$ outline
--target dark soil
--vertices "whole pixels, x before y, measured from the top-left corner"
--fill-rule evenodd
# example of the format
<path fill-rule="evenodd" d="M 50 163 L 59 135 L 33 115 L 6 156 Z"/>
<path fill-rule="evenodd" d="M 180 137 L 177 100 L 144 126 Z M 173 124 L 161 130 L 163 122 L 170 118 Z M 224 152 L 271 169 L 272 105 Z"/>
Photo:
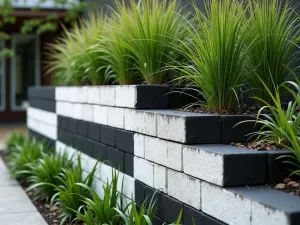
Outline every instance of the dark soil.
<path fill-rule="evenodd" d="M 274 186 L 275 189 L 285 192 L 292 195 L 299 196 L 300 198 L 300 180 L 295 181 L 290 178 L 285 178 L 282 183 L 279 183 Z"/>
<path fill-rule="evenodd" d="M 283 150 L 285 149 L 281 146 L 275 144 L 269 143 L 260 143 L 254 141 L 247 143 L 234 143 L 234 142 L 229 145 L 234 146 L 251 150 L 258 151 L 266 151 L 279 150 Z"/>
<path fill-rule="evenodd" d="M 197 113 L 202 113 L 220 115 L 256 115 L 258 112 L 260 108 L 259 106 L 253 106 L 245 104 L 240 106 L 240 108 L 235 110 L 231 112 L 224 110 L 221 112 L 213 111 L 209 111 L 206 109 L 200 106 L 196 106 L 188 107 L 181 109 L 180 108 L 181 111 Z"/>

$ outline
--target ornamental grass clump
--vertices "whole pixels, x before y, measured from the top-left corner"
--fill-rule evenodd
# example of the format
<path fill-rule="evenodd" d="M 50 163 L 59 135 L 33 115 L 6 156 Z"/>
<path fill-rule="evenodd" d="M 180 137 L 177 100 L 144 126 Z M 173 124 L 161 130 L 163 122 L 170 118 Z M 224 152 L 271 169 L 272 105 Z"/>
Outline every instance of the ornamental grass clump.
<path fill-rule="evenodd" d="M 288 79 L 291 72 L 295 70 L 298 65 L 297 61 L 299 60 L 299 51 L 296 51 L 297 44 L 299 43 L 300 27 L 299 18 L 292 4 L 288 1 L 272 0 L 266 0 L 262 1 L 253 1 L 249 8 L 249 18 L 250 23 L 248 40 L 249 46 L 250 44 L 249 70 L 252 71 L 249 81 L 253 96 L 256 96 L 270 103 L 274 102 L 260 80 L 262 80 L 272 94 L 273 96 L 278 91 L 280 96 L 283 96 L 284 89 L 281 85 Z M 276 87 L 280 88 L 278 90 L 274 89 Z"/>
<path fill-rule="evenodd" d="M 90 14 L 88 20 L 81 20 L 73 24 L 71 31 L 64 27 L 64 34 L 56 43 L 48 45 L 48 54 L 49 58 L 48 67 L 48 73 L 55 71 L 58 80 L 66 85 L 81 85 L 85 84 L 102 85 L 107 83 L 110 78 L 110 71 L 105 63 L 101 49 L 102 44 L 101 40 L 104 32 L 105 16 L 98 14 Z M 98 50 L 94 52 L 95 44 Z"/>
<path fill-rule="evenodd" d="M 189 35 L 185 28 L 189 15 L 185 13 L 182 5 L 176 0 L 172 1 L 162 0 L 138 1 L 130 0 L 130 4 L 125 4 L 124 1 L 115 1 L 116 9 L 113 9 L 108 31 L 107 50 L 108 58 L 115 74 L 116 80 L 121 84 L 131 84 L 137 82 L 143 82 L 149 84 L 164 84 L 174 79 L 174 71 L 170 71 L 168 66 L 173 65 L 175 61 L 179 61 L 184 60 L 181 52 L 177 49 L 184 41 L 188 39 Z"/>
<path fill-rule="evenodd" d="M 177 67 L 182 74 L 178 80 L 185 80 L 188 84 L 187 89 L 191 86 L 198 88 L 202 98 L 198 103 L 209 111 L 212 111 L 220 113 L 224 112 L 230 112 L 237 108 L 240 90 L 245 83 L 249 75 L 249 71 L 245 70 L 249 55 L 248 47 L 246 47 L 247 33 L 249 28 L 244 5 L 236 0 L 209 0 L 205 5 L 205 12 L 203 12 L 194 4 L 195 15 L 197 23 L 186 26 L 191 40 L 187 43 L 183 42 L 180 43 L 184 46 L 180 48 L 181 53 L 187 58 L 188 63 L 184 65 L 179 64 Z"/>

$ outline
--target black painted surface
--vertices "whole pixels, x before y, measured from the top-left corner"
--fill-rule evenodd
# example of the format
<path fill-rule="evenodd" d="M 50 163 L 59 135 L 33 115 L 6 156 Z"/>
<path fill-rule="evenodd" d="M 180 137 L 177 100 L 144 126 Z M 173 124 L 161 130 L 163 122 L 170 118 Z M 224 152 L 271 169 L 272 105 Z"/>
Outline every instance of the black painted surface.
<path fill-rule="evenodd" d="M 100 159 L 98 160 L 103 161 L 107 160 L 107 146 L 101 143 L 95 142 L 94 143 L 93 151 L 93 155 L 92 157 L 96 159 Z"/>
<path fill-rule="evenodd" d="M 169 88 L 168 86 L 158 85 L 138 85 L 137 88 L 137 102 L 135 106 L 136 108 L 141 109 L 167 109 L 168 107 L 168 97 L 167 93 L 169 92 Z"/>
<path fill-rule="evenodd" d="M 124 165 L 125 153 L 117 149 L 111 147 L 107 147 L 107 160 L 113 164 L 111 165 L 118 169 L 122 172 L 125 172 L 124 167 Z"/>
<path fill-rule="evenodd" d="M 43 141 L 45 143 L 46 147 L 50 149 L 54 149 L 55 147 L 55 140 L 52 139 L 38 133 L 34 131 L 29 129 L 29 136 L 34 138 L 39 141 Z"/>
<path fill-rule="evenodd" d="M 116 144 L 116 148 L 120 149 L 129 153 L 133 154 L 134 150 L 134 133 L 129 131 L 118 129 L 115 130 Z"/>
<path fill-rule="evenodd" d="M 56 102 L 54 100 L 50 100 L 38 99 L 29 98 L 29 105 L 34 108 L 40 109 L 45 111 L 54 112 L 55 114 L 56 110 Z"/>
<path fill-rule="evenodd" d="M 184 208 L 184 212 L 183 217 L 184 225 L 194 225 L 193 222 L 194 221 L 196 225 L 222 225 L 226 224 L 222 222 L 210 216 L 209 216 L 201 211 L 195 209 L 187 205 L 185 205 Z"/>
<path fill-rule="evenodd" d="M 126 174 L 133 177 L 134 165 L 134 155 L 126 153 L 125 154 L 125 160 L 124 158 L 125 162 L 124 160 L 125 172 Z"/>
<path fill-rule="evenodd" d="M 141 204 L 143 203 L 146 197 L 145 195 L 145 191 L 144 190 L 146 185 L 139 181 L 140 180 L 135 180 L 135 201 Z"/>
<path fill-rule="evenodd" d="M 102 126 L 101 129 L 101 142 L 110 146 L 114 147 L 115 145 L 115 129 L 111 127 L 106 126 Z"/>
<path fill-rule="evenodd" d="M 29 98 L 53 100 L 55 100 L 55 87 L 51 86 L 47 87 L 48 86 L 44 86 L 42 87 L 29 87 L 28 90 L 28 94 Z"/>
<path fill-rule="evenodd" d="M 84 138 L 82 141 L 83 143 L 83 153 L 84 153 L 90 156 L 91 158 L 94 155 L 93 152 L 94 145 L 92 140 Z"/>
<path fill-rule="evenodd" d="M 94 123 L 90 122 L 89 124 L 88 122 L 88 135 L 87 137 L 96 141 L 101 141 L 101 125 Z"/>
<path fill-rule="evenodd" d="M 88 122 L 80 120 L 77 124 L 78 124 L 78 132 L 77 132 L 80 136 L 84 137 L 88 137 Z"/>

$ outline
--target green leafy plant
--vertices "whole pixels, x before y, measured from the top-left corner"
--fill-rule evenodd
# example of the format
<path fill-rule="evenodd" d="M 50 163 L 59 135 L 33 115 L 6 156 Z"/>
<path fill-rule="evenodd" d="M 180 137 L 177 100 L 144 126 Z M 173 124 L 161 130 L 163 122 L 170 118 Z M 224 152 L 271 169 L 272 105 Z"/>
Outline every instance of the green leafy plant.
<path fill-rule="evenodd" d="M 51 199 L 51 204 L 58 207 L 58 212 L 61 216 L 61 220 L 60 224 L 64 224 L 65 221 L 71 221 L 76 218 L 77 213 L 75 212 L 78 210 L 84 205 L 84 198 L 88 198 L 91 194 L 89 190 L 83 187 L 75 184 L 80 183 L 84 184 L 89 187 L 92 187 L 94 179 L 95 174 L 97 169 L 97 162 L 91 172 L 85 177 L 83 171 L 81 161 L 81 157 L 79 154 L 77 157 L 77 162 L 75 166 L 68 168 L 64 168 L 57 178 L 61 184 L 57 185 L 52 183 L 45 183 L 47 182 L 38 183 L 31 188 L 42 186 L 51 186 L 55 188 L 56 192 Z"/>
<path fill-rule="evenodd" d="M 6 141 L 5 146 L 6 144 L 6 153 L 9 154 L 11 153 L 9 152 L 12 152 L 17 145 L 23 145 L 23 144 L 28 137 L 27 138 L 24 134 L 20 133 L 12 133 L 8 138 Z"/>
<path fill-rule="evenodd" d="M 83 221 L 87 225 L 100 225 L 104 224 L 119 225 L 121 224 L 121 219 L 118 214 L 118 213 L 115 209 L 121 209 L 120 212 L 122 212 L 123 205 L 122 204 L 122 197 L 123 199 L 122 193 L 118 192 L 117 187 L 118 187 L 119 173 L 113 168 L 112 174 L 112 178 L 111 182 L 108 182 L 103 185 L 103 199 L 101 199 L 95 191 L 91 188 L 84 184 L 78 183 L 76 184 L 83 188 L 84 188 L 92 194 L 91 198 L 83 197 L 84 201 L 84 206 L 82 206 L 80 210 L 76 211 L 78 220 Z"/>
<path fill-rule="evenodd" d="M 48 65 L 48 73 L 56 71 L 57 80 L 58 80 L 64 84 L 73 84 L 80 85 L 88 83 L 91 83 L 95 85 L 102 85 L 107 83 L 110 78 L 110 71 L 103 58 L 103 53 L 101 50 L 101 42 L 104 32 L 105 16 L 98 14 L 90 14 L 88 20 L 81 20 L 73 24 L 73 28 L 70 30 L 64 27 L 64 34 L 56 43 L 48 45 L 48 54 L 49 58 Z M 97 47 L 97 51 L 94 50 L 95 46 Z"/>
<path fill-rule="evenodd" d="M 115 210 L 120 214 L 118 215 L 122 218 L 123 222 L 122 224 L 127 225 L 152 225 L 152 221 L 155 215 L 156 211 L 156 200 L 154 200 L 155 194 L 154 194 L 151 199 L 149 203 L 147 205 L 147 199 L 144 201 L 138 210 L 136 205 L 134 199 L 131 200 L 131 203 L 128 204 L 126 208 L 126 213 L 123 212 L 117 208 Z"/>
<path fill-rule="evenodd" d="M 294 100 L 289 102 L 286 106 L 283 105 L 281 99 L 280 92 L 278 87 L 274 87 L 275 94 L 271 91 L 265 83 L 261 80 L 263 86 L 272 99 L 272 103 L 268 103 L 266 100 L 256 97 L 257 100 L 262 102 L 265 106 L 262 107 L 258 113 L 256 121 L 251 121 L 262 125 L 260 130 L 256 132 L 252 133 L 252 135 L 257 135 L 257 142 L 264 142 L 281 145 L 283 147 L 291 151 L 294 155 L 288 155 L 279 158 L 286 158 L 285 164 L 286 163 L 290 164 L 298 168 L 291 173 L 293 174 L 300 175 L 300 107 L 300 103 L 299 99 L 300 95 L 300 82 L 296 83 L 291 81 L 282 83 L 282 87 L 289 91 L 294 97 Z M 289 84 L 293 85 L 295 89 L 289 88 Z M 263 113 L 267 110 L 268 113 Z"/>
<path fill-rule="evenodd" d="M 252 95 L 264 100 L 270 104 L 273 104 L 273 100 L 263 85 L 267 86 L 268 89 L 274 96 L 278 90 L 281 97 L 285 90 L 282 85 L 288 78 L 291 73 L 290 72 L 296 69 L 299 58 L 299 52 L 295 50 L 299 42 L 300 26 L 298 15 L 290 1 L 270 0 L 265 0 L 263 1 L 253 1 L 249 8 L 250 22 L 248 41 L 250 46 L 249 69 L 252 72 L 249 78 L 249 82 L 252 89 Z M 260 80 L 264 81 L 264 85 L 262 84 Z"/>
<path fill-rule="evenodd" d="M 247 62 L 249 57 L 249 51 L 246 45 L 248 24 L 244 5 L 236 0 L 208 0 L 205 5 L 205 12 L 202 12 L 194 3 L 195 16 L 197 21 L 195 25 L 191 24 L 186 27 L 190 36 L 190 40 L 188 43 L 182 42 L 183 47 L 179 49 L 189 62 L 185 65 L 179 64 L 177 67 L 182 74 L 178 80 L 184 80 L 188 83 L 187 88 L 191 88 L 191 86 L 197 87 L 202 98 L 195 104 L 199 104 L 210 111 L 221 112 L 225 111 L 230 112 L 236 109 L 240 95 L 240 90 L 247 80 L 249 73 L 246 69 Z"/>
<path fill-rule="evenodd" d="M 24 141 L 17 144 L 12 148 L 14 149 L 8 156 L 8 166 L 12 174 L 22 182 L 28 181 L 27 180 L 30 175 L 27 173 L 25 174 L 21 172 L 29 169 L 29 164 L 31 163 L 35 163 L 42 157 L 42 153 L 45 151 L 45 147 L 43 142 L 39 142 L 34 139 L 32 139 L 26 138 Z"/>
<path fill-rule="evenodd" d="M 116 75 L 116 79 L 121 83 L 128 83 L 122 73 L 133 70 L 125 66 L 134 67 L 138 74 L 141 74 L 143 80 L 148 84 L 163 84 L 169 81 L 173 80 L 174 71 L 169 71 L 166 67 L 172 65 L 176 61 L 182 61 L 182 53 L 176 49 L 181 43 L 189 38 L 189 33 L 183 28 L 187 25 L 188 14 L 184 12 L 184 8 L 177 0 L 169 2 L 166 0 L 138 1 L 130 0 L 130 4 L 120 1 L 116 1 L 116 10 L 113 10 L 113 17 L 117 22 L 113 22 L 113 31 L 120 40 L 115 40 L 108 47 L 107 52 L 111 52 L 111 59 L 117 58 L 113 62 L 124 60 L 125 65 L 121 68 L 113 65 Z M 110 51 L 110 47 L 117 48 L 123 48 L 124 52 L 120 51 L 118 55 L 116 51 Z M 117 72 L 118 69 L 122 69 L 122 72 Z M 127 51 L 129 55 L 123 54 Z M 134 75 L 133 71 L 130 76 Z"/>
<path fill-rule="evenodd" d="M 73 164 L 72 161 L 72 157 L 70 158 L 66 152 L 62 153 L 49 153 L 43 153 L 41 157 L 38 161 L 34 163 L 30 163 L 28 166 L 28 171 L 23 172 L 30 174 L 29 181 L 30 185 L 28 191 L 32 189 L 36 187 L 36 188 L 34 199 L 46 199 L 51 198 L 56 192 L 55 187 L 63 184 L 61 179 L 59 179 L 59 175 L 63 172 L 63 169 L 68 168 L 72 168 Z M 37 188 L 36 185 L 41 183 L 50 183 L 56 186 L 52 186 L 46 185 L 38 185 Z"/>

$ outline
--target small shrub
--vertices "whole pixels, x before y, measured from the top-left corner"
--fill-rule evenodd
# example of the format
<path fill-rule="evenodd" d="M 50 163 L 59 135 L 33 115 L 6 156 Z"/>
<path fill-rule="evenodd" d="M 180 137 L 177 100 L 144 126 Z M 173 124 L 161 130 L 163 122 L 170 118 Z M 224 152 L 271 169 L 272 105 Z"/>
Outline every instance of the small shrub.
<path fill-rule="evenodd" d="M 230 112 L 236 108 L 238 104 L 238 99 L 240 96 L 240 90 L 248 78 L 249 72 L 246 67 L 249 55 L 249 51 L 246 45 L 248 26 L 244 5 L 236 0 L 210 0 L 206 2 L 205 12 L 203 12 L 194 4 L 196 21 L 195 25 L 191 24 L 186 27 L 190 36 L 190 42 L 186 43 L 182 42 L 183 47 L 179 49 L 189 62 L 185 65 L 179 64 L 177 68 L 182 74 L 178 80 L 184 80 L 188 83 L 187 88 L 191 86 L 197 87 L 204 100 L 199 100 L 199 104 L 210 111 L 223 112 L 223 111 Z"/>
<path fill-rule="evenodd" d="M 58 178 L 59 174 L 63 172 L 63 169 L 72 168 L 73 163 L 66 152 L 62 153 L 43 153 L 41 157 L 37 162 L 28 164 L 28 169 L 29 167 L 28 173 L 30 174 L 29 181 L 31 185 L 28 189 L 28 191 L 32 189 L 37 187 L 34 198 L 37 199 L 46 199 L 51 198 L 56 192 L 55 187 L 47 185 L 38 185 L 41 183 L 50 183 L 54 185 L 59 187 L 64 183 Z"/>
<path fill-rule="evenodd" d="M 100 225 L 104 224 L 119 225 L 121 224 L 121 219 L 115 209 L 122 209 L 122 205 L 117 202 L 121 202 L 122 194 L 117 191 L 118 181 L 119 177 L 119 173 L 114 169 L 112 172 L 112 178 L 111 182 L 103 185 L 103 199 L 101 199 L 95 191 L 91 188 L 84 184 L 78 183 L 80 187 L 84 188 L 92 194 L 91 198 L 83 197 L 85 205 L 80 210 L 76 211 L 78 220 L 83 221 L 87 225 Z M 83 213 L 80 212 L 83 211 Z"/>
<path fill-rule="evenodd" d="M 249 69 L 252 72 L 249 80 L 253 96 L 256 96 L 270 104 L 274 104 L 271 97 L 264 87 L 265 84 L 274 97 L 279 90 L 279 96 L 283 96 L 285 90 L 282 85 L 288 78 L 291 73 L 290 72 L 296 69 L 299 58 L 299 52 L 295 51 L 298 43 L 299 43 L 300 25 L 297 13 L 289 1 L 273 0 L 266 0 L 262 1 L 253 1 L 249 8 L 250 18 L 249 37 L 248 41 L 250 46 Z M 263 86 L 260 80 L 264 82 Z"/>
<path fill-rule="evenodd" d="M 21 181 L 19 182 L 23 182 L 27 181 L 27 180 L 30 175 L 27 173 L 22 173 L 26 170 L 30 169 L 29 166 L 30 163 L 36 163 L 42 156 L 42 154 L 45 150 L 44 144 L 43 142 L 39 142 L 34 139 L 29 139 L 26 138 L 23 143 L 21 141 L 19 144 L 15 145 L 13 149 L 14 149 L 8 156 L 8 166 L 13 175 Z"/>
<path fill-rule="evenodd" d="M 22 145 L 28 137 L 27 138 L 24 134 L 18 133 L 12 133 L 8 138 L 6 141 L 6 148 L 7 154 L 9 154 L 11 150 L 12 152 L 14 148 L 16 147 L 14 146 L 21 145 Z"/>

